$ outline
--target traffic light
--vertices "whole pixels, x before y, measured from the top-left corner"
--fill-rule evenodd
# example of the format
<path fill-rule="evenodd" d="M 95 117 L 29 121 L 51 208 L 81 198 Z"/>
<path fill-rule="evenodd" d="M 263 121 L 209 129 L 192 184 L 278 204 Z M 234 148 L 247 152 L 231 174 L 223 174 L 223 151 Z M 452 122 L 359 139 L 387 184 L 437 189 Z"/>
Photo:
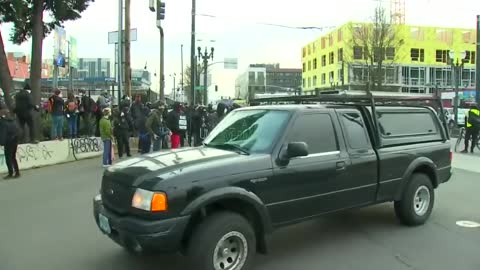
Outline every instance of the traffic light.
<path fill-rule="evenodd" d="M 215 85 L 215 92 L 218 92 L 218 85 Z"/>
<path fill-rule="evenodd" d="M 155 12 L 155 0 L 149 0 L 149 7 L 150 11 Z"/>
<path fill-rule="evenodd" d="M 157 21 L 160 20 L 164 20 L 165 18 L 165 3 L 163 2 L 160 1 L 162 0 L 157 0 Z"/>

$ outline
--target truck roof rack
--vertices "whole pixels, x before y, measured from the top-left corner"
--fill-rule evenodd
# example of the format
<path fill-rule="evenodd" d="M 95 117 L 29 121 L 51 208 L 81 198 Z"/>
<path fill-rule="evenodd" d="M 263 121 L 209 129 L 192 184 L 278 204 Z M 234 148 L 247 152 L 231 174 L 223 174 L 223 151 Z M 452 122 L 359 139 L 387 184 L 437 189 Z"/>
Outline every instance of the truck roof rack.
<path fill-rule="evenodd" d="M 287 104 L 312 104 L 319 103 L 367 106 L 371 106 L 374 126 L 378 131 L 378 122 L 375 105 L 402 106 L 425 106 L 436 107 L 440 109 L 440 116 L 445 133 L 445 138 L 449 140 L 448 130 L 440 94 L 438 90 L 430 96 L 384 96 L 372 94 L 372 92 L 366 92 L 366 94 L 358 94 L 350 95 L 337 91 L 326 91 L 317 95 L 308 95 L 290 96 L 278 97 L 260 98 L 249 101 L 251 106 L 262 105 Z M 380 143 L 381 138 L 377 137 L 377 141 Z"/>

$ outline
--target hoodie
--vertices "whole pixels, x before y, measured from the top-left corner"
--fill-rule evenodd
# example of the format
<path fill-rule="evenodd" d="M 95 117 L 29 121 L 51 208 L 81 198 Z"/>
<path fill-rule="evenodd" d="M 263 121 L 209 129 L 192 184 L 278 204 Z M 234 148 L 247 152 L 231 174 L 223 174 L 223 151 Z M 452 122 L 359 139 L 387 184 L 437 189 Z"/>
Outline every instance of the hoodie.
<path fill-rule="evenodd" d="M 173 110 L 168 114 L 167 121 L 167 127 L 174 133 L 178 134 L 185 133 L 187 129 L 187 121 L 185 113 L 182 111 L 181 104 L 177 102 L 173 105 Z"/>
<path fill-rule="evenodd" d="M 3 146 L 7 145 L 7 144 L 15 141 L 18 137 L 18 130 L 15 119 L 13 117 L 7 116 L 4 116 L 0 117 L 0 145 Z"/>

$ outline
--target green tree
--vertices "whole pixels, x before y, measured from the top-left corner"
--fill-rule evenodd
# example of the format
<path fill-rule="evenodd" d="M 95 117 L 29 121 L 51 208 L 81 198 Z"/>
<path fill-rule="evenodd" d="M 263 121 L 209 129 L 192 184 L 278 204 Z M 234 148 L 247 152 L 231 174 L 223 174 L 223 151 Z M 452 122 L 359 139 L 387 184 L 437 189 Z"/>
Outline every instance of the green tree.
<path fill-rule="evenodd" d="M 16 44 L 21 44 L 30 38 L 32 39 L 32 49 L 31 53 L 30 84 L 32 91 L 33 98 L 35 103 L 40 103 L 41 95 L 41 69 L 42 61 L 43 39 L 57 26 L 62 27 L 66 21 L 81 19 L 81 12 L 85 11 L 94 0 L 5 0 L 0 2 L 1 23 L 13 23 L 13 29 L 9 39 Z M 7 65 L 6 61 L 6 57 L 0 57 L 0 66 Z M 0 79 L 7 76 L 2 73 Z M 48 19 L 43 18 L 45 13 Z M 37 132 L 40 128 L 41 127 L 37 127 Z M 2 53 L 0 47 L 0 54 Z"/>

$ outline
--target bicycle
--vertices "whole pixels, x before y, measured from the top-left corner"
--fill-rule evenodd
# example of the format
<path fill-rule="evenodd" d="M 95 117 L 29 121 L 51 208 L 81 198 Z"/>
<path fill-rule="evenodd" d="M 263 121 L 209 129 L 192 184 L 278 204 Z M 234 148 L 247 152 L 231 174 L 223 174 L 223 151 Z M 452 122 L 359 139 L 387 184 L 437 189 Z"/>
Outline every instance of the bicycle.
<path fill-rule="evenodd" d="M 461 127 L 459 131 L 459 135 L 456 142 L 454 149 L 455 152 L 458 152 L 458 148 L 465 139 L 465 128 L 463 127 Z M 478 150 L 480 151 L 480 134 L 478 139 L 477 137 L 477 145 L 476 145 Z"/>

